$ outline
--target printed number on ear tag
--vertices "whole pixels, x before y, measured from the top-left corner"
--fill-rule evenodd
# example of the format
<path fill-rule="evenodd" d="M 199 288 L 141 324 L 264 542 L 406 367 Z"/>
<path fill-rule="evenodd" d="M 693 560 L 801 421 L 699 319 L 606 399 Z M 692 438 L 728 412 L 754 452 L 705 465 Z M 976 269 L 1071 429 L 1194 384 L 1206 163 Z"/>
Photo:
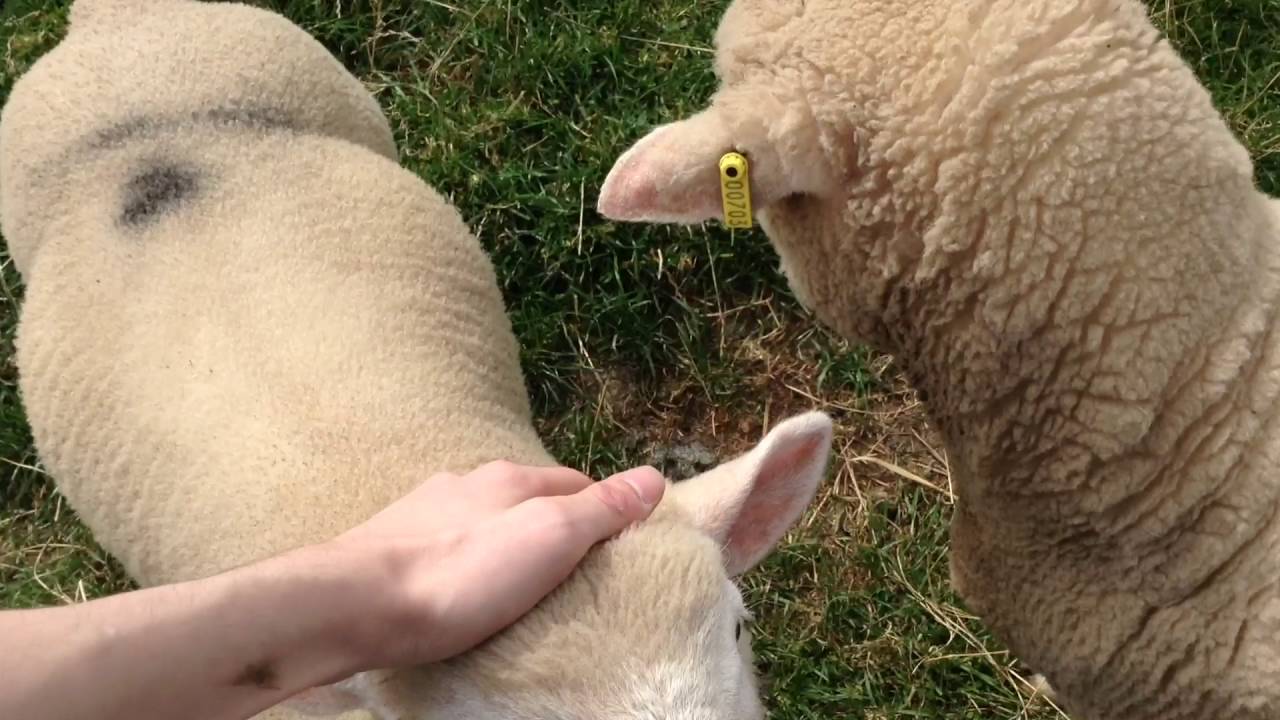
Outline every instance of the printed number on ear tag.
<path fill-rule="evenodd" d="M 723 155 L 719 162 L 724 224 L 730 228 L 743 229 L 750 229 L 753 223 L 751 203 L 751 194 L 749 178 L 749 166 L 746 157 L 736 152 L 730 152 Z"/>

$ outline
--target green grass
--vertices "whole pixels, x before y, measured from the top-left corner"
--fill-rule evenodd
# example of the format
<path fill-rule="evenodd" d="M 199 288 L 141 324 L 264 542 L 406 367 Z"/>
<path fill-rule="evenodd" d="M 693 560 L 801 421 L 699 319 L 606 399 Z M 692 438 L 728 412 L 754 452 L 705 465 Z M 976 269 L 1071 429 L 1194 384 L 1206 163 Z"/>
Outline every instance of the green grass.
<path fill-rule="evenodd" d="M 762 665 L 772 679 L 771 701 L 776 718 L 845 717 L 1050 718 L 1056 714 L 1039 700 L 1029 704 L 1011 672 L 1018 668 L 957 605 L 946 584 L 946 529 L 950 509 L 944 495 L 864 459 L 874 455 L 942 488 L 947 476 L 913 400 L 883 359 L 833 341 L 798 313 L 760 233 L 622 226 L 603 222 L 593 211 L 596 191 L 614 158 L 651 125 L 698 109 L 714 86 L 707 49 L 724 0 L 579 2 L 382 0 L 350 2 L 283 0 L 270 4 L 307 28 L 370 86 L 391 119 L 406 164 L 454 200 L 493 256 L 523 349 L 523 359 L 543 432 L 563 460 L 599 475 L 652 458 L 655 449 L 696 438 L 723 457 L 758 436 L 762 420 L 821 404 L 837 415 L 842 458 L 817 508 L 778 554 L 746 579 Z M 12 342 L 21 287 L 4 254 L 0 256 L 0 607 L 36 606 L 108 594 L 130 586 L 117 565 L 104 556 L 39 470 L 18 399 Z M 1259 182 L 1269 193 L 1280 190 L 1280 0 L 1152 0 L 1153 14 L 1196 69 L 1257 158 Z M 0 30 L 0 103 L 18 75 L 59 39 L 65 23 L 64 1 L 8 0 Z"/>

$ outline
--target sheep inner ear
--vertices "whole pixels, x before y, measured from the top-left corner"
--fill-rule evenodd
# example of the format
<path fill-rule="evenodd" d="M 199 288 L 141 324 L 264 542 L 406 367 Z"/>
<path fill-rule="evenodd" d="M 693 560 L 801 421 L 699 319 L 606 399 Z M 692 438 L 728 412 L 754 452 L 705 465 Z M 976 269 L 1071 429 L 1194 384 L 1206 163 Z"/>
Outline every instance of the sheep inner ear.
<path fill-rule="evenodd" d="M 599 213 L 608 218 L 622 221 L 691 224 L 720 219 L 723 213 L 720 193 L 719 158 L 733 147 L 717 113 L 713 108 L 685 120 L 658 127 L 640 140 L 617 160 L 602 186 L 598 203 Z"/>

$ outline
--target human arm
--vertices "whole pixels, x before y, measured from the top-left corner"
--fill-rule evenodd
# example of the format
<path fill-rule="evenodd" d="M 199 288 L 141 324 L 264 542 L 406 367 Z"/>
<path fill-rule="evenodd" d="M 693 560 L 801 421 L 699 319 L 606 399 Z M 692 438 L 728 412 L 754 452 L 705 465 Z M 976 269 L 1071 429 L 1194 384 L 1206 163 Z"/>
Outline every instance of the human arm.
<path fill-rule="evenodd" d="M 436 475 L 367 522 L 337 538 L 204 579 L 122 594 L 74 606 L 0 612 L 0 717 L 83 718 L 245 718 L 312 686 L 333 682 L 364 669 L 437 661 L 464 651 L 519 618 L 569 575 L 591 546 L 648 515 L 666 487 L 658 473 L 644 468 L 596 483 L 569 469 L 525 468 L 495 462 L 463 477 Z"/>

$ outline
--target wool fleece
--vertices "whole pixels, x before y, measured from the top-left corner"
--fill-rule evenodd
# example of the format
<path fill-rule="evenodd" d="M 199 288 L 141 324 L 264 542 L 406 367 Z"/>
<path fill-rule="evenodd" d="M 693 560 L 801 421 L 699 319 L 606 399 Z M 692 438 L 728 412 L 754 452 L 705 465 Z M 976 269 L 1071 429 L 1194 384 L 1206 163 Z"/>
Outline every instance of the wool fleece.
<path fill-rule="evenodd" d="M 720 216 L 717 159 L 733 148 L 749 157 L 760 220 L 798 297 L 826 325 L 897 356 L 946 441 L 958 503 L 951 527 L 952 578 L 959 593 L 1014 652 L 1047 677 L 1072 715 L 1083 720 L 1274 720 L 1280 717 L 1280 278 L 1280 204 L 1256 189 L 1251 160 L 1193 73 L 1133 0 L 734 0 L 715 35 L 719 89 L 705 111 L 654 130 L 618 160 L 600 192 L 599 207 L 606 216 L 632 221 L 699 222 Z"/>
<path fill-rule="evenodd" d="M 69 35 L 19 80 L 0 118 L 0 223 L 27 288 L 16 346 L 21 390 L 42 461 L 94 536 L 145 586 L 197 578 L 334 536 L 363 521 L 437 471 L 465 472 L 494 459 L 541 466 L 553 463 L 533 429 L 516 345 L 490 261 L 455 209 L 398 163 L 389 127 L 373 98 L 311 37 L 278 15 L 243 5 L 172 0 L 79 0 L 72 8 Z M 813 412 L 780 424 L 746 454 L 671 488 L 651 519 L 592 551 L 577 573 L 523 620 L 475 651 L 434 666 L 368 672 L 306 696 L 307 711 L 403 719 L 495 718 L 749 720 L 762 718 L 741 597 L 731 579 L 763 558 L 808 505 L 825 470 L 832 432 L 830 419 Z M 293 711 L 278 707 L 263 717 L 289 718 Z"/>

